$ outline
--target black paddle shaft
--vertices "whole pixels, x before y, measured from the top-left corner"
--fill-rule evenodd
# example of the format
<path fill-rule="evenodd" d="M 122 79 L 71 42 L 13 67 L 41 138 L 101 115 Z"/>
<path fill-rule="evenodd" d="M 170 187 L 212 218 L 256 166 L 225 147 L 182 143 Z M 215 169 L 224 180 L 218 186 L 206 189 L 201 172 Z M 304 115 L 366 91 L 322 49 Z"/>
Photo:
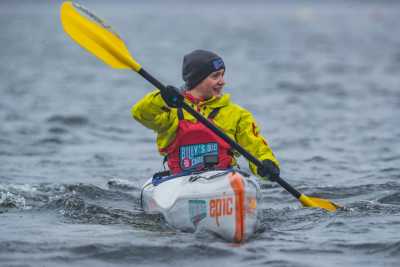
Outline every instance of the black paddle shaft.
<path fill-rule="evenodd" d="M 241 154 L 248 160 L 254 164 L 258 167 L 262 167 L 262 162 L 255 157 L 246 150 L 240 145 L 223 132 L 207 119 L 197 112 L 189 105 L 183 101 L 182 109 L 183 108 L 190 114 L 220 137 L 232 147 Z M 142 68 L 138 73 L 144 78 L 161 91 L 167 89 L 164 85 L 150 74 Z M 296 190 L 280 177 L 275 181 L 279 184 L 294 196 L 298 199 L 302 194 Z"/>

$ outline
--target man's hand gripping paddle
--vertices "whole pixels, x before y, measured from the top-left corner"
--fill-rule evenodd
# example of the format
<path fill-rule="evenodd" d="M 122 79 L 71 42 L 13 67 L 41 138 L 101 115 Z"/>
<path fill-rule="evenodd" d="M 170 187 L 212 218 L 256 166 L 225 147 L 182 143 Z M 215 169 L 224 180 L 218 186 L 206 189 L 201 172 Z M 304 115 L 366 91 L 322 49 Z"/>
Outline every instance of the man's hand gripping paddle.
<path fill-rule="evenodd" d="M 88 10 L 77 4 L 70 2 L 63 2 L 61 9 L 61 21 L 65 31 L 73 40 L 85 49 L 113 68 L 124 69 L 131 69 L 139 74 L 162 92 L 166 92 L 168 89 L 163 84 L 148 73 L 130 54 L 124 43 L 116 33 L 100 19 Z M 256 158 L 205 118 L 194 110 L 191 106 L 183 102 L 181 107 L 219 136 L 247 159 L 259 168 L 262 168 L 262 162 Z M 321 208 L 330 211 L 336 211 L 340 206 L 329 200 L 306 196 L 295 189 L 280 177 L 274 180 L 295 197 L 306 207 L 312 207 Z"/>

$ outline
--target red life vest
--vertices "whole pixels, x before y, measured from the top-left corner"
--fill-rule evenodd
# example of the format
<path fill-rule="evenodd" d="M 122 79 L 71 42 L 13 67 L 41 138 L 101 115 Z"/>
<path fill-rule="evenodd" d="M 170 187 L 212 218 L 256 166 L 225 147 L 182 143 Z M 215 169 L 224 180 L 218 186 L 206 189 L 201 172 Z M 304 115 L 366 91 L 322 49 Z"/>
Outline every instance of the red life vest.
<path fill-rule="evenodd" d="M 163 152 L 167 152 L 167 160 L 169 168 L 172 174 L 176 174 L 185 171 L 198 171 L 204 169 L 204 156 L 209 155 L 218 155 L 218 163 L 214 168 L 221 169 L 225 169 L 230 167 L 233 159 L 230 145 L 214 133 L 200 122 L 192 122 L 184 120 L 182 110 L 178 109 L 179 122 L 176 136 L 174 140 Z M 216 116 L 219 109 L 215 109 L 209 116 L 208 119 L 211 120 Z"/>

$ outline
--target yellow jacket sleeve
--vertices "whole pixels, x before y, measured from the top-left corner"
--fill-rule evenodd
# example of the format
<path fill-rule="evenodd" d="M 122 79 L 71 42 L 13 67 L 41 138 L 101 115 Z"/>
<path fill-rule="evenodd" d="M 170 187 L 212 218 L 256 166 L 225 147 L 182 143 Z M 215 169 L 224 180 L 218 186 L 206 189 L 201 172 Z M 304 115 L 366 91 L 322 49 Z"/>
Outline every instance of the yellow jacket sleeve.
<path fill-rule="evenodd" d="M 237 142 L 245 149 L 247 150 L 257 158 L 261 161 L 267 159 L 271 160 L 279 167 L 279 163 L 268 144 L 264 137 L 260 133 L 260 129 L 256 122 L 251 113 L 246 110 L 243 110 L 240 119 L 238 123 L 237 129 L 235 137 Z M 252 163 L 250 163 L 249 166 L 252 172 L 257 176 L 257 167 Z"/>
<path fill-rule="evenodd" d="M 172 109 L 168 107 L 162 98 L 158 89 L 149 93 L 135 104 L 131 110 L 132 117 L 146 127 L 153 130 L 157 133 L 157 144 L 160 149 L 166 147 L 175 136 L 178 125 L 178 120 L 177 113 L 176 109 Z"/>

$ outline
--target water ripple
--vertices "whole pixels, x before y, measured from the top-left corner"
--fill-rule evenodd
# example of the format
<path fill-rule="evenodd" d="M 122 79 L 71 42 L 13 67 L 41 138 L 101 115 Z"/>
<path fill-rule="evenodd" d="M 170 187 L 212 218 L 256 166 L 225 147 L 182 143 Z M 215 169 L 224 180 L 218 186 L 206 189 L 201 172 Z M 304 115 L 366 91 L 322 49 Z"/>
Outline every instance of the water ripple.
<path fill-rule="evenodd" d="M 379 203 L 386 204 L 400 205 L 400 192 L 396 192 L 396 193 L 391 194 L 387 196 L 382 197 L 377 200 Z"/>
<path fill-rule="evenodd" d="M 342 244 L 337 244 L 336 246 L 340 248 L 350 249 L 351 250 L 362 251 L 368 254 L 381 254 L 391 256 L 399 256 L 400 254 L 400 243 L 399 241 L 397 242 L 372 242 L 364 243 Z"/>
<path fill-rule="evenodd" d="M 57 123 L 62 125 L 75 127 L 82 126 L 86 126 L 89 124 L 89 120 L 86 116 L 76 115 L 53 115 L 47 119 L 47 122 L 53 123 Z"/>
<path fill-rule="evenodd" d="M 210 258 L 220 258 L 234 256 L 233 252 L 229 250 L 206 245 L 194 245 L 180 246 L 179 244 L 175 245 L 151 245 L 143 244 L 121 243 L 108 245 L 100 244 L 94 244 L 74 247 L 68 250 L 72 253 L 80 255 L 87 255 L 91 258 L 103 260 L 107 262 L 118 263 L 135 262 L 135 264 L 140 264 L 149 261 L 149 259 L 156 262 L 163 263 L 170 261 L 172 259 L 176 261 L 184 260 L 188 259 L 188 255 L 190 255 L 190 261 L 201 259 L 205 257 Z"/>

